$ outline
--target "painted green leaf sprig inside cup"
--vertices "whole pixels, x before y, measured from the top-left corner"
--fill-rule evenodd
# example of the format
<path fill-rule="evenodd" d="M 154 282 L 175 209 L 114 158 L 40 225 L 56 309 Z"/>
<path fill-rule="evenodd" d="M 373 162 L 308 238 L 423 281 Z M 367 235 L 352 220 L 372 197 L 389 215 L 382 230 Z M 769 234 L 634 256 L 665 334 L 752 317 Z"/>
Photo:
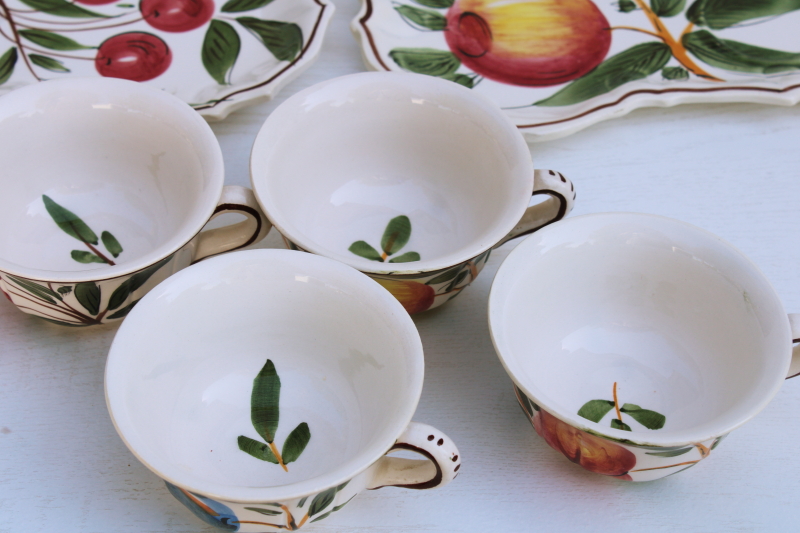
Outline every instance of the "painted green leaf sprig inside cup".
<path fill-rule="evenodd" d="M 610 410 L 615 409 L 617 417 L 611 420 L 611 428 L 626 431 L 632 431 L 630 427 L 622 421 L 622 413 L 625 413 L 645 427 L 652 430 L 662 429 L 666 421 L 666 417 L 658 412 L 642 408 L 636 404 L 625 403 L 620 408 L 617 395 L 617 383 L 615 382 L 613 386 L 613 401 L 598 399 L 588 401 L 580 408 L 577 414 L 582 417 L 594 422 L 599 423 L 606 415 Z"/>
<path fill-rule="evenodd" d="M 361 240 L 353 243 L 348 250 L 353 253 L 359 256 L 372 261 L 385 262 L 389 256 L 393 255 L 400 251 L 409 241 L 411 234 L 411 223 L 409 218 L 405 215 L 401 215 L 390 220 L 383 234 L 381 241 L 381 248 L 383 253 L 379 253 L 378 251 L 365 241 Z M 420 254 L 416 252 L 407 252 L 388 260 L 389 263 L 400 263 L 416 261 L 420 261 Z"/>
<path fill-rule="evenodd" d="M 242 435 L 237 438 L 239 449 L 258 459 L 280 465 L 288 473 L 288 469 L 286 465 L 297 460 L 305 449 L 311 437 L 310 430 L 306 422 L 302 422 L 289 434 L 280 452 L 274 442 L 279 422 L 279 406 L 281 383 L 273 362 L 269 359 L 254 380 L 251 396 L 251 421 L 258 434 L 265 440 L 266 444 Z"/>
<path fill-rule="evenodd" d="M 54 221 L 65 233 L 82 242 L 88 247 L 90 251 L 72 250 L 71 257 L 76 261 L 82 263 L 105 263 L 112 266 L 116 263 L 95 247 L 99 244 L 97 235 L 80 217 L 57 203 L 45 194 L 42 198 L 46 209 Z M 124 249 L 117 240 L 109 231 L 102 231 L 100 238 L 107 251 L 116 259 Z"/>

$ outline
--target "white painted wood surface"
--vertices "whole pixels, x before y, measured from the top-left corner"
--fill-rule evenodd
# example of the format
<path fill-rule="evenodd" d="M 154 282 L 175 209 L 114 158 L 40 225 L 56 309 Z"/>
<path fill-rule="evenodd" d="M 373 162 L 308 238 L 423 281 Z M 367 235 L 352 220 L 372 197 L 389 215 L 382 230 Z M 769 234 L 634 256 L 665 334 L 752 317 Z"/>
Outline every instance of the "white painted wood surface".
<path fill-rule="evenodd" d="M 630 532 L 799 531 L 797 500 L 800 490 L 800 380 L 788 381 L 766 410 L 732 435 L 702 464 L 677 476 L 646 484 L 629 484 L 585 472 L 552 450 L 536 435 L 517 405 L 509 381 L 494 353 L 487 328 L 486 303 L 494 272 L 515 243 L 509 243 L 494 253 L 482 275 L 458 300 L 416 318 L 426 352 L 426 382 L 415 419 L 441 428 L 459 444 L 464 463 L 460 477 L 442 490 L 416 491 L 389 488 L 363 494 L 342 511 L 307 529 L 311 532 L 468 532 L 487 531 Z M 783 299 L 787 311 L 800 312 L 800 108 L 724 104 L 641 110 L 560 140 L 530 146 L 537 167 L 558 169 L 574 180 L 578 194 L 575 214 L 608 211 L 638 211 L 675 217 L 706 228 L 733 243 L 759 265 Z M 58 327 L 21 313 L 0 298 L 0 532 L 172 532 L 212 532 L 169 495 L 162 482 L 136 461 L 117 436 L 106 411 L 103 390 L 104 363 L 116 326 L 78 330 Z M 214 127 L 223 148 L 229 184 L 249 185 L 248 154 L 258 128 L 270 111 L 290 94 L 324 79 L 363 70 L 359 50 L 347 27 L 358 8 L 357 0 L 339 0 L 320 60 L 272 102 L 241 110 Z M 281 247 L 275 231 L 259 247 Z"/>

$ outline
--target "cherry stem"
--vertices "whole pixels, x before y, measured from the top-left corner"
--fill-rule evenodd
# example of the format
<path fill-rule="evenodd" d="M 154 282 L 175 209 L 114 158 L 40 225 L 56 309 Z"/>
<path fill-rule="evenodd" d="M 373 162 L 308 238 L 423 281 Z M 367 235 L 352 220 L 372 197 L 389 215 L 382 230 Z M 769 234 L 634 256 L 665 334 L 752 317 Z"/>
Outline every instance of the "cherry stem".
<path fill-rule="evenodd" d="M 110 259 L 103 254 L 96 248 L 90 243 L 84 240 L 84 244 L 96 255 L 105 262 L 111 266 L 115 266 L 115 262 Z"/>
<path fill-rule="evenodd" d="M 5 13 L 5 17 L 8 21 L 14 37 L 14 41 L 18 46 L 24 61 L 28 69 L 37 81 L 42 81 L 42 79 L 37 75 L 29 61 L 20 37 L 17 30 L 15 21 L 14 21 L 10 11 L 5 2 L 5 0 L 0 0 L 0 5 Z"/>
<path fill-rule="evenodd" d="M 622 422 L 622 418 L 621 413 L 619 406 L 617 392 L 617 382 L 614 382 L 613 386 L 613 390 L 614 406 L 616 411 L 617 417 L 617 419 L 621 422 Z"/>
<path fill-rule="evenodd" d="M 114 28 L 128 25 L 136 23 L 144 20 L 144 17 L 141 17 L 134 20 L 112 24 L 105 26 L 88 27 L 71 29 L 59 29 L 59 32 L 63 33 L 70 32 L 75 32 L 92 31 L 106 29 Z"/>
<path fill-rule="evenodd" d="M 661 39 L 660 35 L 654 32 L 635 27 L 627 26 L 614 26 L 609 28 L 609 30 L 627 30 L 634 31 L 642 33 Z"/>

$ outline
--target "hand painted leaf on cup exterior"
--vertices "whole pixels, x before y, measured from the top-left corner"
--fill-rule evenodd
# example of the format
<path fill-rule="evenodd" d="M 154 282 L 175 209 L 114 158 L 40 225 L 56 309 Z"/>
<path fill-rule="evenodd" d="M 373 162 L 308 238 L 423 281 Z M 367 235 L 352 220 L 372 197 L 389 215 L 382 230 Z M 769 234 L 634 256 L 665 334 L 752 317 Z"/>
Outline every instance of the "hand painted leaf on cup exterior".
<path fill-rule="evenodd" d="M 7 277 L 13 281 L 22 288 L 34 295 L 52 304 L 56 304 L 56 300 L 63 301 L 62 296 L 48 287 L 28 280 L 7 274 Z"/>
<path fill-rule="evenodd" d="M 383 262 L 383 259 L 378 251 L 374 249 L 371 245 L 362 240 L 353 243 L 348 249 L 351 252 L 359 256 L 369 260 Z"/>
<path fill-rule="evenodd" d="M 308 514 L 310 518 L 318 514 L 327 508 L 334 500 L 337 493 L 337 487 L 333 487 L 318 494 L 313 498 L 309 508 Z"/>
<path fill-rule="evenodd" d="M 124 307 L 112 314 L 107 317 L 109 319 L 115 319 L 124 318 L 133 308 L 140 300 L 139 299 L 132 302 L 128 305 Z"/>
<path fill-rule="evenodd" d="M 677 66 L 670 66 L 662 68 L 662 77 L 666 80 L 679 81 L 683 81 L 688 80 L 690 76 L 688 72 L 685 68 Z"/>
<path fill-rule="evenodd" d="M 252 507 L 243 507 L 247 510 L 253 511 L 267 516 L 275 516 L 283 514 L 282 511 L 280 511 L 269 509 L 260 508 Z"/>
<path fill-rule="evenodd" d="M 650 0 L 651 8 L 654 13 L 660 17 L 670 17 L 675 16 L 683 12 L 686 4 L 686 0 Z"/>
<path fill-rule="evenodd" d="M 311 437 L 310 430 L 306 422 L 302 422 L 290 433 L 284 443 L 281 453 L 284 464 L 288 464 L 297 460 L 304 450 L 308 443 Z"/>
<path fill-rule="evenodd" d="M 228 76 L 238 58 L 241 46 L 240 37 L 234 28 L 226 22 L 216 19 L 212 19 L 205 35 L 201 51 L 201 59 L 206 70 L 216 82 L 223 86 L 229 84 Z"/>
<path fill-rule="evenodd" d="M 469 89 L 473 88 L 475 84 L 475 80 L 476 76 L 472 76 L 465 74 L 459 73 L 456 73 L 445 76 L 442 76 L 442 78 L 459 84 Z"/>
<path fill-rule="evenodd" d="M 108 18 L 110 16 L 91 11 L 64 0 L 20 0 L 21 2 L 38 11 L 46 14 L 65 17 L 76 18 Z"/>
<path fill-rule="evenodd" d="M 308 496 L 306 496 L 301 499 L 298 504 L 298 507 L 301 508 L 303 507 L 308 498 Z"/>
<path fill-rule="evenodd" d="M 614 429 L 628 431 L 632 431 L 630 427 L 619 419 L 615 418 L 611 420 L 611 428 Z"/>
<path fill-rule="evenodd" d="M 629 415 L 635 420 L 647 428 L 652 430 L 661 429 L 664 425 L 666 421 L 666 416 L 651 410 L 643 409 L 637 405 L 625 403 L 620 409 L 621 412 Z"/>
<path fill-rule="evenodd" d="M 405 246 L 410 238 L 412 229 L 410 219 L 404 215 L 400 215 L 390 220 L 383 234 L 381 241 L 381 249 L 388 255 L 392 255 L 396 253 Z"/>
<path fill-rule="evenodd" d="M 66 73 L 71 72 L 64 64 L 64 63 L 54 58 L 38 54 L 30 53 L 29 52 L 28 57 L 33 64 L 50 71 Z"/>
<path fill-rule="evenodd" d="M 419 253 L 415 252 L 407 252 L 393 258 L 388 261 L 390 263 L 403 263 L 408 262 L 419 261 L 420 257 Z"/>
<path fill-rule="evenodd" d="M 118 257 L 123 250 L 122 246 L 118 241 L 111 233 L 107 231 L 103 231 L 101 234 L 101 239 L 106 249 L 111 253 L 114 258 Z"/>
<path fill-rule="evenodd" d="M 800 53 L 794 53 L 764 48 L 729 40 L 720 39 L 704 29 L 686 34 L 682 38 L 682 43 L 688 51 L 704 62 L 715 67 L 733 71 L 769 74 L 800 69 Z"/>
<path fill-rule="evenodd" d="M 228 507 L 222 503 L 190 492 L 180 488 L 166 481 L 165 483 L 169 491 L 174 497 L 188 508 L 191 512 L 205 523 L 215 527 L 230 531 L 239 531 L 239 522 L 234 512 Z"/>
<path fill-rule="evenodd" d="M 62 286 L 57 289 L 57 292 L 63 295 L 66 295 L 73 291 L 73 287 L 69 286 Z"/>
<path fill-rule="evenodd" d="M 259 39 L 266 48 L 278 59 L 282 61 L 292 61 L 300 54 L 303 44 L 302 30 L 299 25 L 293 23 L 259 19 L 252 17 L 238 17 L 237 21 Z"/>
<path fill-rule="evenodd" d="M 446 9 L 452 6 L 455 0 L 413 0 L 418 4 L 428 7 L 438 9 Z"/>
<path fill-rule="evenodd" d="M 78 240 L 89 243 L 94 245 L 98 244 L 98 237 L 80 217 L 52 200 L 49 196 L 43 194 L 42 198 L 46 209 L 54 221 L 64 232 Z"/>
<path fill-rule="evenodd" d="M 446 289 L 445 292 L 448 292 L 453 290 L 461 284 L 465 280 L 469 273 L 467 269 L 462 269 L 455 278 Z"/>
<path fill-rule="evenodd" d="M 275 464 L 279 463 L 273 452 L 268 445 L 245 436 L 240 435 L 237 439 L 237 442 L 239 449 L 258 459 Z"/>
<path fill-rule="evenodd" d="M 689 8 L 686 13 L 686 19 L 698 26 L 704 26 L 716 30 L 724 29 L 752 19 L 779 16 L 800 9 L 800 0 L 762 0 L 756 1 L 708 0 L 696 0 Z"/>
<path fill-rule="evenodd" d="M 272 361 L 268 359 L 259 373 L 254 379 L 251 397 L 251 421 L 258 434 L 264 438 L 267 443 L 273 443 L 279 422 L 279 405 L 281 382 Z"/>
<path fill-rule="evenodd" d="M 95 254 L 87 251 L 77 250 L 72 250 L 71 255 L 72 259 L 78 262 L 86 264 L 93 263 L 105 263 L 105 261 L 101 258 Z"/>
<path fill-rule="evenodd" d="M 580 416 L 598 424 L 603 419 L 610 410 L 614 408 L 614 402 L 607 400 L 590 400 L 581 407 L 577 413 Z"/>
<path fill-rule="evenodd" d="M 451 52 L 429 48 L 395 48 L 389 52 L 389 56 L 403 69 L 412 72 L 434 76 L 445 77 L 454 74 L 461 65 L 461 61 Z"/>
<path fill-rule="evenodd" d="M 678 456 L 683 455 L 695 449 L 695 446 L 689 446 L 683 447 L 675 450 L 664 451 L 658 452 L 644 452 L 649 455 L 660 457 L 674 457 Z"/>
<path fill-rule="evenodd" d="M 406 21 L 419 29 L 426 29 L 434 31 L 441 31 L 446 29 L 447 25 L 447 19 L 440 13 L 407 5 L 400 4 L 393 7 L 403 18 Z"/>
<path fill-rule="evenodd" d="M 41 316 L 37 317 L 41 319 L 46 321 L 60 326 L 77 327 L 84 327 L 90 324 L 76 323 L 72 323 L 56 320 Z"/>
<path fill-rule="evenodd" d="M 609 58 L 583 77 L 577 79 L 551 96 L 533 104 L 539 106 L 563 106 L 576 104 L 609 92 L 618 87 L 627 83 L 644 78 L 662 69 L 672 56 L 669 46 L 661 42 L 647 42 L 632 47 Z"/>
<path fill-rule="evenodd" d="M 64 51 L 69 51 L 89 49 L 93 49 L 97 47 L 83 45 L 77 42 L 72 39 L 53 32 L 36 29 L 21 29 L 17 32 L 24 38 L 38 45 L 51 50 Z"/>
<path fill-rule="evenodd" d="M 143 270 L 134 274 L 117 287 L 109 299 L 108 310 L 111 311 L 117 309 L 127 300 L 129 296 L 144 285 L 153 275 L 170 261 L 173 256 L 171 255 L 166 258 Z"/>
<path fill-rule="evenodd" d="M 99 286 L 93 282 L 83 282 L 75 285 L 74 290 L 75 297 L 78 301 L 92 316 L 96 316 L 99 312 L 101 299 L 101 291 Z"/>
<path fill-rule="evenodd" d="M 715 439 L 710 448 L 710 450 L 714 450 L 722 441 L 724 439 L 727 437 L 727 434 L 718 437 Z"/>
<path fill-rule="evenodd" d="M 426 282 L 426 285 L 435 285 L 439 284 L 444 283 L 451 280 L 457 276 L 460 271 L 460 268 L 451 268 L 431 279 Z"/>
<path fill-rule="evenodd" d="M 271 3 L 274 0 L 230 0 L 221 7 L 221 12 L 226 13 L 232 13 L 249 11 L 261 8 Z"/>
<path fill-rule="evenodd" d="M 16 47 L 10 47 L 0 58 L 0 85 L 4 84 L 10 78 L 13 73 L 16 62 L 18 58 L 18 55 Z"/>

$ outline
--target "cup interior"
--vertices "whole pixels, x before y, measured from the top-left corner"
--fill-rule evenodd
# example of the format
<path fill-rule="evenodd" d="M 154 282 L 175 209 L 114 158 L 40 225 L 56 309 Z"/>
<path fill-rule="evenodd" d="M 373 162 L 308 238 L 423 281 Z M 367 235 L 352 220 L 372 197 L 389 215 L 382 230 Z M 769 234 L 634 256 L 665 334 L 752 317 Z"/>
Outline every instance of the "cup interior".
<path fill-rule="evenodd" d="M 473 257 L 494 245 L 516 225 L 529 201 L 533 185 L 531 155 L 520 133 L 494 104 L 454 83 L 426 76 L 394 73 L 361 73 L 323 82 L 292 96 L 270 115 L 256 139 L 251 157 L 251 176 L 254 189 L 265 212 L 282 233 L 304 249 L 342 261 L 364 271 L 429 270 L 449 266 Z M 407 254 L 403 262 L 386 265 L 349 251 L 353 244 L 362 240 L 380 254 L 384 252 L 382 239 L 391 219 L 407 216 L 411 226 L 407 243 L 382 259 L 387 262 Z"/>
<path fill-rule="evenodd" d="M 3 193 L 0 198 L 0 265 L 6 270 L 35 277 L 37 270 L 44 279 L 53 279 L 52 273 L 62 273 L 72 280 L 82 271 L 96 271 L 88 275 L 112 275 L 132 266 L 143 266 L 176 250 L 191 238 L 209 218 L 221 193 L 223 170 L 221 152 L 212 131 L 197 113 L 173 96 L 138 83 L 108 78 L 54 80 L 21 88 L 0 98 L 0 157 L 4 163 Z M 117 264 L 116 269 L 103 262 L 81 262 L 73 258 L 73 249 L 85 258 L 92 252 L 88 246 L 59 227 L 51 211 L 60 207 L 76 215 L 98 238 L 92 246 Z M 111 234 L 123 249 L 116 257 L 104 246 L 103 232 Z M 53 204 L 48 210 L 46 197 Z"/>
<path fill-rule="evenodd" d="M 217 257 L 185 269 L 150 291 L 126 318 L 111 346 L 106 372 L 107 402 L 116 428 L 132 452 L 153 471 L 173 483 L 193 491 L 232 501 L 271 501 L 305 494 L 346 481 L 384 454 L 411 419 L 421 391 L 423 368 L 422 346 L 412 321 L 389 293 L 350 267 L 310 254 L 281 250 L 256 250 Z M 286 472 L 278 465 L 258 459 L 239 449 L 240 435 L 265 444 L 251 420 L 251 398 L 255 378 L 270 360 L 280 381 L 279 420 L 273 443 L 282 451 L 290 432 L 305 422 L 311 435 L 306 448 Z"/>
<path fill-rule="evenodd" d="M 536 233 L 511 253 L 497 274 L 490 297 L 490 324 L 497 352 L 511 377 L 537 404 L 576 426 L 641 443 L 667 445 L 702 441 L 728 432 L 760 411 L 778 390 L 788 370 L 791 343 L 787 320 L 778 296 L 757 268 L 734 247 L 698 228 L 666 218 L 632 214 L 605 214 L 572 218 Z M 597 423 L 577 413 L 592 399 L 607 412 Z M 636 408 L 655 412 L 666 417 L 663 427 L 655 430 Z M 631 431 L 610 428 L 617 415 L 614 403 Z"/>

